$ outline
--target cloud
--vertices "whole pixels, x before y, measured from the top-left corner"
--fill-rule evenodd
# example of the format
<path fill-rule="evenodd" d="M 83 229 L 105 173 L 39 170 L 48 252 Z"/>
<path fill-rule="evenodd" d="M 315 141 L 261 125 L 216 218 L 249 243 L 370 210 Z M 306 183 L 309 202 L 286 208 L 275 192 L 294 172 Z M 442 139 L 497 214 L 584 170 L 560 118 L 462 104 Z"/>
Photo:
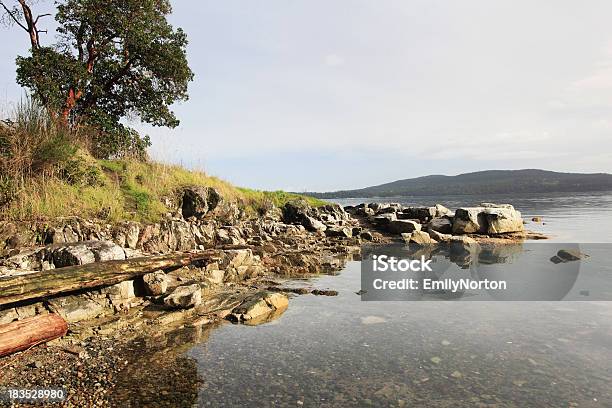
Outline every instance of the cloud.
<path fill-rule="evenodd" d="M 342 57 L 336 54 L 328 54 L 330 55 L 326 55 L 324 59 L 325 65 L 333 67 L 343 65 L 345 61 Z"/>

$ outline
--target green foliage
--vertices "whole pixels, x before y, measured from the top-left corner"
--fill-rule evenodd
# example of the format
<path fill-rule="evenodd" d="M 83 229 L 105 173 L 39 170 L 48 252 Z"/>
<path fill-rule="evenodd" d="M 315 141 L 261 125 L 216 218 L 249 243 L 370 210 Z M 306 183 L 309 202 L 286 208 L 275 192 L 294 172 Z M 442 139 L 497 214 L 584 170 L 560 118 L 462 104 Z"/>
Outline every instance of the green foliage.
<path fill-rule="evenodd" d="M 188 65 L 186 55 L 187 37 L 181 29 L 172 27 L 165 18 L 171 11 L 169 0 L 57 0 L 58 42 L 52 46 L 33 48 L 30 56 L 17 58 L 17 82 L 25 87 L 55 115 L 69 120 L 76 125 L 89 125 L 98 129 L 93 138 L 92 152 L 99 158 L 143 157 L 151 141 L 141 137 L 133 130 L 121 123 L 122 118 L 138 117 L 143 121 L 158 126 L 175 127 L 180 123 L 170 108 L 174 102 L 188 100 L 187 85 L 194 77 Z"/>
<path fill-rule="evenodd" d="M 273 206 L 280 208 L 284 206 L 289 201 L 297 199 L 303 199 L 310 205 L 314 207 L 319 207 L 328 204 L 327 202 L 316 198 L 283 191 L 262 191 L 243 188 L 237 188 L 244 196 L 256 212 L 260 213 L 265 210 L 269 209 Z"/>

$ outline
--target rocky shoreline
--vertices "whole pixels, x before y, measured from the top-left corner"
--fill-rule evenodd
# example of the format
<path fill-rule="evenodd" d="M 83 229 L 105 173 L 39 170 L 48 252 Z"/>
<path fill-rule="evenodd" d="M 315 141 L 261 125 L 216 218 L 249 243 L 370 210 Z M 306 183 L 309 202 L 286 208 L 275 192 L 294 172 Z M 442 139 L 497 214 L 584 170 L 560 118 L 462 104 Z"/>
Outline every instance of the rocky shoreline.
<path fill-rule="evenodd" d="M 114 265 L 160 254 L 184 253 L 207 254 L 204 258 L 184 266 L 144 272 L 122 282 L 13 303 L 0 303 L 0 325 L 55 312 L 69 323 L 67 336 L 0 359 L 3 374 L 0 380 L 0 386 L 23 386 L 65 384 L 69 397 L 64 406 L 111 405 L 110 390 L 119 387 L 117 374 L 131 368 L 134 342 L 151 342 L 165 345 L 163 355 L 178 356 L 223 321 L 255 325 L 275 319 L 287 308 L 291 296 L 306 294 L 334 296 L 334 290 L 313 291 L 294 285 L 292 279 L 341 270 L 347 261 L 359 257 L 361 244 L 403 242 L 421 247 L 452 245 L 470 249 L 480 243 L 512 242 L 539 237 L 525 231 L 520 213 L 511 206 L 488 204 L 451 211 L 441 205 L 420 208 L 373 203 L 343 208 L 334 204 L 313 208 L 302 200 L 290 201 L 281 208 L 270 205 L 262 214 L 247 215 L 235 203 L 227 202 L 212 188 L 192 187 L 179 191 L 174 199 L 173 212 L 157 225 L 128 222 L 112 225 L 97 221 L 73 218 L 49 224 L 0 223 L 0 283 L 35 273 L 60 273 L 66 268 L 92 264 Z M 184 364 L 174 370 L 190 389 L 185 392 L 197 393 L 196 374 L 188 382 Z"/>

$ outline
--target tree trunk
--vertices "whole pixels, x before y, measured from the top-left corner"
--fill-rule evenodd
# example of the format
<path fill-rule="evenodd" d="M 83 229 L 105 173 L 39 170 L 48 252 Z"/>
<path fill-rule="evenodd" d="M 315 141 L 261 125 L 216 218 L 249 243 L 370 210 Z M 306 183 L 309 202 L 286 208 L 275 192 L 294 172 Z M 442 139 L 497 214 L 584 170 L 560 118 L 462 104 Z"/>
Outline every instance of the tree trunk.
<path fill-rule="evenodd" d="M 30 299 L 35 299 L 77 290 L 111 285 L 155 271 L 190 265 L 196 261 L 214 258 L 218 251 L 203 251 L 196 253 L 176 253 L 172 254 L 93 263 L 50 270 L 5 278 L 0 278 L 0 305 L 4 305 Z"/>
<path fill-rule="evenodd" d="M 68 324 L 63 318 L 56 314 L 39 315 L 2 325 L 0 325 L 0 357 L 24 350 L 36 345 L 64 336 L 67 332 L 68 328 Z"/>

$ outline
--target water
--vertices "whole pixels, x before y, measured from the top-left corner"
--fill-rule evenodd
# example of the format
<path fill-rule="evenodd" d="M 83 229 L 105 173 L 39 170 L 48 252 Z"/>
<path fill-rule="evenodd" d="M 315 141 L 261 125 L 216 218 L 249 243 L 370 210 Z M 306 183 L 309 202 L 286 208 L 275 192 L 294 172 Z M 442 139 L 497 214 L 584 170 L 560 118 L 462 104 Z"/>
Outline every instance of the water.
<path fill-rule="evenodd" d="M 337 297 L 305 295 L 291 298 L 289 309 L 276 321 L 254 327 L 226 324 L 210 331 L 181 357 L 190 374 L 182 380 L 200 388 L 195 403 L 200 406 L 302 406 L 493 407 L 612 407 L 612 302 L 363 302 L 357 292 L 360 288 L 359 262 L 350 262 L 338 276 L 324 276 L 302 284 L 338 290 Z M 488 201 L 513 203 L 526 217 L 541 216 L 546 224 L 529 223 L 528 228 L 554 235 L 555 242 L 612 242 L 612 194 L 581 194 L 572 196 L 562 195 L 472 198 L 456 197 L 389 199 L 407 204 L 431 204 L 439 202 L 451 207 Z M 590 267 L 604 279 L 612 273 L 604 252 Z M 343 200 L 343 204 L 357 203 L 364 200 Z"/>

